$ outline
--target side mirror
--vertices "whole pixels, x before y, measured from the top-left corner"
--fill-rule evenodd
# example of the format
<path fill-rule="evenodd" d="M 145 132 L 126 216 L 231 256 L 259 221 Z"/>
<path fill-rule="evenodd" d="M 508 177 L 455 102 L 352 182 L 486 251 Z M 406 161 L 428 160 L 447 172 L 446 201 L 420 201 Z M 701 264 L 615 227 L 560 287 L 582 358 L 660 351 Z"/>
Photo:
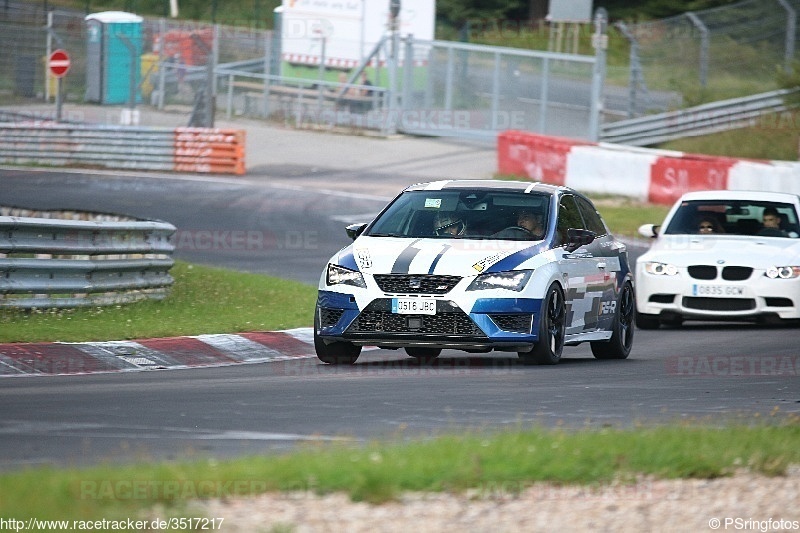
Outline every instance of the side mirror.
<path fill-rule="evenodd" d="M 657 237 L 659 232 L 660 226 L 652 224 L 644 224 L 638 228 L 638 233 L 644 237 L 649 238 L 653 238 Z"/>
<path fill-rule="evenodd" d="M 346 227 L 346 233 L 350 239 L 355 240 L 364 230 L 368 224 L 366 223 L 359 223 L 357 224 L 353 224 Z"/>
<path fill-rule="evenodd" d="M 590 244 L 596 238 L 597 234 L 592 231 L 583 229 L 569 228 L 568 231 L 568 242 L 564 249 L 568 252 L 573 252 L 582 246 Z"/>

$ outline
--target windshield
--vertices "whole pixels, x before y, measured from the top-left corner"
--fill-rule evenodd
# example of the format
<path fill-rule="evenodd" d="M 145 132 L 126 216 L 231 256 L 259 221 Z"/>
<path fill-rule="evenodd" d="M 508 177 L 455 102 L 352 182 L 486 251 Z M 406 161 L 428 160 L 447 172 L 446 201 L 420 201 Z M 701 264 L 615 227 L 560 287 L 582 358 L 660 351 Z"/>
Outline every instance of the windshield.
<path fill-rule="evenodd" d="M 380 215 L 365 234 L 373 237 L 456 238 L 518 240 L 542 240 L 546 234 L 550 195 L 505 191 L 446 190 L 442 191 L 411 191 L 403 193 Z"/>
<path fill-rule="evenodd" d="M 686 234 L 707 235 L 711 234 L 752 235 L 776 237 L 797 238 L 800 232 L 796 210 L 792 204 L 774 202 L 743 200 L 698 200 L 682 202 L 666 229 L 664 234 Z"/>

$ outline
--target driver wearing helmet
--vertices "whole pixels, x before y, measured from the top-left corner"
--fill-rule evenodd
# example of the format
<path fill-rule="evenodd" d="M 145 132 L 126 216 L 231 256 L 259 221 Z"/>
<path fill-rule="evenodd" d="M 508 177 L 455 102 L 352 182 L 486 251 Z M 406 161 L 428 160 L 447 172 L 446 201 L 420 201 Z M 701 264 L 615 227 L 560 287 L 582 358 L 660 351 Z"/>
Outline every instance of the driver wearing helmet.
<path fill-rule="evenodd" d="M 452 237 L 463 236 L 466 231 L 466 223 L 460 216 L 453 212 L 438 212 L 434 221 L 434 231 L 437 236 Z"/>

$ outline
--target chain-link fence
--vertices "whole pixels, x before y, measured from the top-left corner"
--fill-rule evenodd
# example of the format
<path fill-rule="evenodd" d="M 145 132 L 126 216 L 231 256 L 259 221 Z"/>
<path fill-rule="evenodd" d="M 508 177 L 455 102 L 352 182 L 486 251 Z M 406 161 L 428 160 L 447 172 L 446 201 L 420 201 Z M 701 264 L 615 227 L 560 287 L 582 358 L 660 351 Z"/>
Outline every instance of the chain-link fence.
<path fill-rule="evenodd" d="M 595 57 L 528 51 L 441 41 L 427 42 L 416 41 L 406 45 L 413 49 L 414 67 L 405 62 L 403 77 L 403 111 L 401 129 L 410 133 L 433 134 L 467 134 L 488 136 L 507 129 L 529 130 L 552 135 L 584 138 L 588 137 L 592 110 L 592 82 Z"/>
<path fill-rule="evenodd" d="M 800 0 L 745 0 L 732 5 L 688 13 L 660 20 L 618 26 L 631 42 L 631 98 L 629 102 L 629 116 L 635 116 L 655 110 L 664 110 L 651 96 L 658 91 L 671 91 L 682 95 L 682 102 L 678 103 L 678 107 L 760 93 L 778 88 L 776 79 L 778 70 L 788 68 L 796 56 L 798 36 L 796 29 L 797 14 L 800 10 Z"/>

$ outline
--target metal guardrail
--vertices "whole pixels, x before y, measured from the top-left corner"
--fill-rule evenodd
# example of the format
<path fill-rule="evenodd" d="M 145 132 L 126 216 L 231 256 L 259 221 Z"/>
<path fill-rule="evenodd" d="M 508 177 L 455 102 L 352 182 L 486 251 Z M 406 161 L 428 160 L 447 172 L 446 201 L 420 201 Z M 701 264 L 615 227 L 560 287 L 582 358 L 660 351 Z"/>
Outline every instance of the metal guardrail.
<path fill-rule="evenodd" d="M 164 171 L 245 174 L 245 131 L 208 128 L 154 128 L 121 126 L 69 125 L 34 121 L 30 123 L 10 123 L 0 124 L 0 163 L 11 164 L 80 165 L 98 166 L 107 168 Z"/>
<path fill-rule="evenodd" d="M 147 298 L 163 299 L 174 281 L 168 272 L 174 263 L 172 256 L 174 247 L 169 238 L 177 229 L 167 222 L 138 220 L 117 216 L 70 212 L 40 212 L 0 207 L 0 308 L 63 308 L 110 305 L 133 302 Z"/>
<path fill-rule="evenodd" d="M 755 119 L 765 114 L 781 112 L 788 109 L 783 97 L 799 90 L 782 89 L 750 96 L 714 102 L 690 108 L 603 124 L 601 128 L 600 141 L 637 146 L 648 146 L 684 137 L 713 133 L 742 127 L 753 123 Z"/>

